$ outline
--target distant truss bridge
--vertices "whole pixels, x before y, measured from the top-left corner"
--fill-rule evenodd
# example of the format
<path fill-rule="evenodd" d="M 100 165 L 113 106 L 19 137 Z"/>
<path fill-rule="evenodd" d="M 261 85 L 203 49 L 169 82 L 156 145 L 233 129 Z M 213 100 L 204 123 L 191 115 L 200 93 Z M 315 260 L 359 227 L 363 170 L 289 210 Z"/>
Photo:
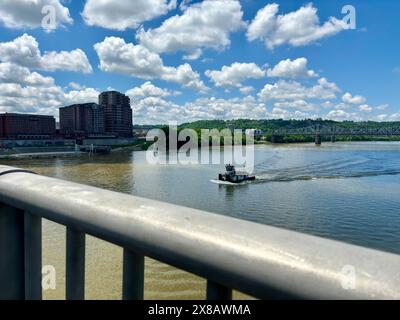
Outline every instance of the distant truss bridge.
<path fill-rule="evenodd" d="M 330 136 L 333 143 L 336 136 L 400 136 L 400 127 L 388 127 L 366 128 L 347 128 L 336 126 L 318 125 L 306 127 L 298 128 L 282 128 L 274 130 L 270 130 L 265 133 L 272 135 L 272 142 L 276 142 L 276 137 L 280 136 L 297 135 L 302 135 L 315 136 L 315 140 L 316 144 L 321 144 L 322 140 L 322 136 Z"/>

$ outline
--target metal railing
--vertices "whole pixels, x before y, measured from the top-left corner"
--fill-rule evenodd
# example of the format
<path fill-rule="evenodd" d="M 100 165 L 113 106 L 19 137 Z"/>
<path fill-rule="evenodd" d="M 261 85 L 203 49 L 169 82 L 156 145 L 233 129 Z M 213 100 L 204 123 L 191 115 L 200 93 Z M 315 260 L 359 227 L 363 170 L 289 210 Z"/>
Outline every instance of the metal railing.
<path fill-rule="evenodd" d="M 85 233 L 117 245 L 124 249 L 122 286 L 124 299 L 143 299 L 144 289 L 144 256 L 149 257 L 187 271 L 207 279 L 207 299 L 232 299 L 232 288 L 259 298 L 274 299 L 400 299 L 400 256 L 388 253 L 232 218 L 193 209 L 137 197 L 20 171 L 12 167 L 0 166 L 0 299 L 42 299 L 41 276 L 41 217 L 67 226 L 66 263 L 66 299 L 84 299 L 85 279 Z M 354 267 L 354 286 L 348 287 L 344 284 L 348 276 L 342 272 L 346 266 Z"/>

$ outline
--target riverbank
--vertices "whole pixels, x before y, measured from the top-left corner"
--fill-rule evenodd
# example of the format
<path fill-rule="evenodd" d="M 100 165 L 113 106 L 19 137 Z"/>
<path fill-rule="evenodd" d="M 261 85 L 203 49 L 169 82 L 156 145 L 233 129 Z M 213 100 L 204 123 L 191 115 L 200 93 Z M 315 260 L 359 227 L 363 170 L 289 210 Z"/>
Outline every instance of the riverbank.
<path fill-rule="evenodd" d="M 0 159 L 3 160 L 27 159 L 49 158 L 68 157 L 73 157 L 80 156 L 86 153 L 71 151 L 66 151 L 64 152 L 48 152 L 26 153 L 12 154 L 4 155 L 0 155 Z"/>

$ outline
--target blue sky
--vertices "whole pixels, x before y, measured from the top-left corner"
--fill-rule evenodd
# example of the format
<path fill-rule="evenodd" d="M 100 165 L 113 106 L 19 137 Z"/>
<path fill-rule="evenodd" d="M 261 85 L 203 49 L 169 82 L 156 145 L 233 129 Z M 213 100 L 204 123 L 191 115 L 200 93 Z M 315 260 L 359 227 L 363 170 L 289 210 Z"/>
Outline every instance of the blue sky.
<path fill-rule="evenodd" d="M 381 121 L 400 120 L 399 102 L 400 68 L 399 53 L 400 1 L 354 0 L 350 3 L 356 10 L 356 29 L 350 29 L 343 19 L 342 9 L 349 1 L 290 1 L 220 0 L 198 1 L 150 0 L 88 1 L 37 0 L 35 5 L 30 5 L 28 0 L 5 0 L 0 3 L 0 112 L 25 112 L 58 115 L 58 107 L 74 103 L 95 101 L 99 92 L 112 88 L 125 93 L 131 97 L 135 123 L 165 123 L 169 121 L 185 122 L 201 119 L 266 118 L 311 118 L 320 117 L 338 120 L 376 120 Z M 55 9 L 55 27 L 47 31 L 42 24 L 42 8 L 47 5 Z"/>

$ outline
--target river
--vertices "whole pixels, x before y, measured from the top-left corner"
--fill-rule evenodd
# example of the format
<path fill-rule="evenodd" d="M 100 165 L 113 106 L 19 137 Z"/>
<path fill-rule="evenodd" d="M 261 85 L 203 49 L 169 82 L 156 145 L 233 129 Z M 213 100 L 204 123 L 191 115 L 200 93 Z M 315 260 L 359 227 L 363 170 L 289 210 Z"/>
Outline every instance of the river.
<path fill-rule="evenodd" d="M 2 164 L 31 169 L 41 174 L 121 192 L 169 202 L 270 225 L 289 229 L 400 254 L 400 142 L 352 142 L 348 143 L 325 143 L 320 148 L 312 144 L 273 145 L 258 145 L 255 149 L 255 173 L 257 178 L 255 182 L 237 186 L 218 185 L 210 182 L 223 167 L 219 165 L 151 165 L 146 162 L 145 152 L 121 152 L 105 155 L 62 158 L 2 161 Z M 121 270 L 122 249 L 88 236 L 87 253 L 86 298 L 91 299 L 121 299 Z M 205 297 L 205 280 L 150 259 L 146 259 L 145 299 L 200 299 Z M 43 227 L 44 265 L 55 265 L 57 273 L 57 289 L 44 292 L 45 299 L 64 299 L 65 249 L 65 227 L 44 220 Z M 244 296 L 235 292 L 235 298 Z"/>

